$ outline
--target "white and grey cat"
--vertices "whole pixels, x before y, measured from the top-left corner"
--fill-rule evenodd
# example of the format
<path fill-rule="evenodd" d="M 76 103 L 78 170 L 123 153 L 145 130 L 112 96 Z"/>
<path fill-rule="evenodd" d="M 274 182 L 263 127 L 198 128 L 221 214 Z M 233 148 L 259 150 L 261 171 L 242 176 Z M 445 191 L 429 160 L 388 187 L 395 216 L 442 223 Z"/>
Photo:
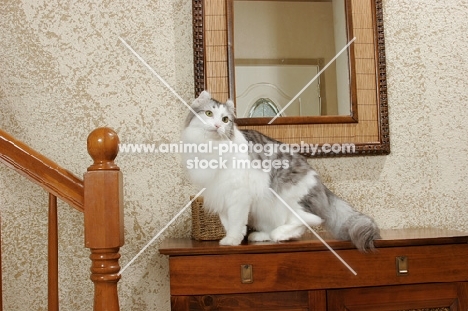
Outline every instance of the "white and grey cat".
<path fill-rule="evenodd" d="M 239 130 L 234 122 L 235 118 L 234 103 L 230 100 L 223 104 L 212 98 L 208 91 L 203 91 L 191 106 L 196 115 L 191 111 L 187 117 L 182 135 L 184 145 L 199 146 L 198 150 L 182 154 L 184 164 L 193 183 L 206 189 L 203 193 L 205 208 L 218 214 L 226 232 L 226 236 L 219 243 L 223 245 L 239 245 L 247 233 L 247 226 L 255 230 L 247 236 L 249 241 L 282 241 L 298 238 L 305 232 L 306 226 L 275 196 L 274 191 L 310 226 L 323 225 L 336 239 L 351 240 L 359 250 L 364 251 L 374 248 L 374 239 L 379 239 L 379 228 L 373 219 L 355 210 L 347 203 L 331 192 L 321 181 L 316 171 L 311 168 L 305 156 L 295 153 L 287 152 L 280 142 L 253 130 Z"/>

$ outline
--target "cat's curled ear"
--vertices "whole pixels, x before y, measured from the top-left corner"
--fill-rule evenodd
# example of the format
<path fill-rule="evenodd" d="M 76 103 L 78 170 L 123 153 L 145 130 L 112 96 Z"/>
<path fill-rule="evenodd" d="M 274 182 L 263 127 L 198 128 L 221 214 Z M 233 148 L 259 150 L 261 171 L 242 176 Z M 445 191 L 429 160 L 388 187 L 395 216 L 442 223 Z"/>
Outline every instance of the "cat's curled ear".
<path fill-rule="evenodd" d="M 234 102 L 230 99 L 228 99 L 225 104 L 228 111 L 234 118 L 236 117 L 235 112 L 235 107 Z"/>
<path fill-rule="evenodd" d="M 204 104 L 210 100 L 211 100 L 211 95 L 208 91 L 204 90 L 205 91 L 202 91 L 198 97 L 198 98 L 195 99 L 192 104 L 192 107 L 196 107 Z"/>

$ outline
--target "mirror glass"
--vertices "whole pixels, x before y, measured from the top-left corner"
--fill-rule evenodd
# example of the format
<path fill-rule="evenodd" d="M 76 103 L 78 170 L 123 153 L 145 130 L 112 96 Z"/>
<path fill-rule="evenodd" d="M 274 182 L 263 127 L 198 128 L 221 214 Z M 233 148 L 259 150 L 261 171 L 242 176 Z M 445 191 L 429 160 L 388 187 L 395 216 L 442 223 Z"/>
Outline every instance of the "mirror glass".
<path fill-rule="evenodd" d="M 273 117 L 280 113 L 280 117 L 311 116 L 347 116 L 352 115 L 350 57 L 349 49 L 344 50 L 338 58 L 334 57 L 349 43 L 348 20 L 345 0 L 287 1 L 272 0 L 268 1 L 256 1 L 232 0 L 232 20 L 231 27 L 233 42 L 233 61 L 234 69 L 230 73 L 234 75 L 231 93 L 235 101 L 238 118 L 246 118 Z"/>

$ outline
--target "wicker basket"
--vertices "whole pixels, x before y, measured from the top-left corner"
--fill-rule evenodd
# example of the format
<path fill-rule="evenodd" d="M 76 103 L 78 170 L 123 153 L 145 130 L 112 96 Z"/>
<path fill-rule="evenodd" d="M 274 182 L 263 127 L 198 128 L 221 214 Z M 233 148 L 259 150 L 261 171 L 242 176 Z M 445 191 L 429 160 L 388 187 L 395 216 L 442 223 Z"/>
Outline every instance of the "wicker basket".
<path fill-rule="evenodd" d="M 192 213 L 192 237 L 196 240 L 218 240 L 222 239 L 225 235 L 225 231 L 219 219 L 218 215 L 206 212 L 203 207 L 203 197 L 198 197 L 191 203 Z M 193 199 L 193 196 L 190 197 Z"/>

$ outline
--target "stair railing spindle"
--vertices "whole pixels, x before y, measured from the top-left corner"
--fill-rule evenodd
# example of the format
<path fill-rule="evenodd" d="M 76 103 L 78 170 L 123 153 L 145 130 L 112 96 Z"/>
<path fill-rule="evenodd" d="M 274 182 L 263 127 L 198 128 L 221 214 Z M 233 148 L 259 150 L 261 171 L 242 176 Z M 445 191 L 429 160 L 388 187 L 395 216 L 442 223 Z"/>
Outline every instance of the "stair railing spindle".
<path fill-rule="evenodd" d="M 58 226 L 57 203 L 57 197 L 49 192 L 49 201 L 48 224 L 48 311 L 58 311 L 59 309 L 58 277 Z"/>

